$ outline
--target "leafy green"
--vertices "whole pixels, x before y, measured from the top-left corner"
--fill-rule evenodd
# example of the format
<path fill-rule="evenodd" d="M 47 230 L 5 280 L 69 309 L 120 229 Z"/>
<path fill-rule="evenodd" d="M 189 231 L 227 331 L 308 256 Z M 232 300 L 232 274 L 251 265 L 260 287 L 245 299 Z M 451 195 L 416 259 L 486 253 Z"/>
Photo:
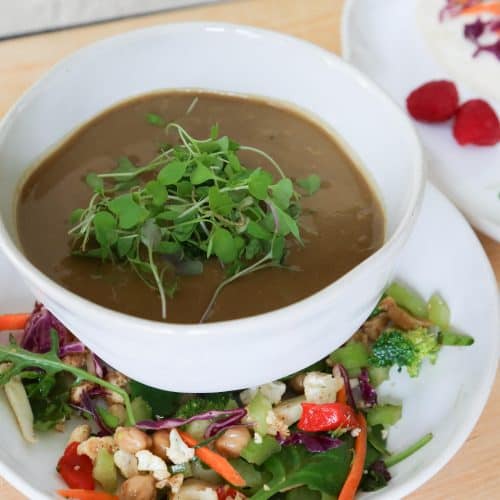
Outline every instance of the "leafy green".
<path fill-rule="evenodd" d="M 352 452 L 349 440 L 341 446 L 319 453 L 310 453 L 302 446 L 290 446 L 282 448 L 281 452 L 270 457 L 262 466 L 263 470 L 269 474 L 270 479 L 266 481 L 266 488 L 262 488 L 250 498 L 254 500 L 266 500 L 283 490 L 301 486 L 305 486 L 312 490 L 336 496 L 340 491 L 348 474 L 352 458 Z"/>
<path fill-rule="evenodd" d="M 220 410 L 233 409 L 237 407 L 237 405 L 231 393 L 216 393 L 197 396 L 187 400 L 176 410 L 175 417 L 187 419 L 193 416 L 213 410 Z"/>
<path fill-rule="evenodd" d="M 316 174 L 312 174 L 305 178 L 297 180 L 297 184 L 309 195 L 313 195 L 315 193 L 320 189 L 321 185 L 321 181 L 320 177 Z"/>
<path fill-rule="evenodd" d="M 13 377 L 18 375 L 24 379 L 32 379 L 37 376 L 41 377 L 38 390 L 39 394 L 49 394 L 51 390 L 55 385 L 54 379 L 58 374 L 67 373 L 74 377 L 74 384 L 86 381 L 91 382 L 100 386 L 107 390 L 114 392 L 123 398 L 127 413 L 131 423 L 134 424 L 135 422 L 132 412 L 129 395 L 124 389 L 120 388 L 115 385 L 89 373 L 82 369 L 64 363 L 58 358 L 59 346 L 59 338 L 57 333 L 53 328 L 51 331 L 51 347 L 50 351 L 42 354 L 28 351 L 20 347 L 13 342 L 6 346 L 0 345 L 0 363 L 10 363 L 11 367 L 0 375 L 0 386 L 4 385 Z M 42 374 L 33 369 L 42 370 Z"/>
<path fill-rule="evenodd" d="M 53 428 L 58 424 L 70 418 L 72 410 L 69 404 L 69 391 L 67 378 L 60 374 L 54 376 L 43 373 L 39 373 L 33 372 L 33 379 L 29 376 L 24 378 L 23 381 L 34 416 L 34 429 L 41 431 L 46 431 Z"/>
<path fill-rule="evenodd" d="M 154 113 L 149 113 L 146 115 L 146 119 L 149 124 L 159 127 L 163 127 L 162 128 L 166 126 L 166 121 L 160 116 Z"/>
<path fill-rule="evenodd" d="M 134 400 L 141 397 L 151 408 L 153 416 L 168 417 L 174 414 L 178 408 L 181 396 L 181 393 L 166 391 L 147 386 L 135 380 L 131 380 L 129 383 L 129 388 L 131 396 Z"/>

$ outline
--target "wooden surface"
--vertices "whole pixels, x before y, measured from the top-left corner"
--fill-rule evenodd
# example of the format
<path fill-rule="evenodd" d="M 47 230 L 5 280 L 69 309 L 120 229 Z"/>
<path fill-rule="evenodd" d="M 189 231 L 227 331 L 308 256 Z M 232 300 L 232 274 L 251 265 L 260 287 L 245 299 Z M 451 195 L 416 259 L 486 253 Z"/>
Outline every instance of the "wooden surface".
<path fill-rule="evenodd" d="M 198 20 L 211 20 L 241 23 L 282 31 L 309 40 L 334 52 L 340 52 L 339 26 L 343 0 L 243 0 L 159 14 L 59 32 L 0 42 L 0 118 L 19 96 L 49 68 L 63 57 L 79 48 L 99 39 L 132 29 L 175 21 Z M 497 424 L 500 420 L 500 375 L 497 380 L 488 405 L 475 429 L 462 449 L 442 471 L 409 498 L 414 499 L 487 499 L 500 498 L 500 481 L 500 434 L 497 430 Z M 500 275 L 500 245 L 484 236 L 480 237 L 499 279 Z M 0 500 L 19 500 L 25 498 L 0 478 Z"/>

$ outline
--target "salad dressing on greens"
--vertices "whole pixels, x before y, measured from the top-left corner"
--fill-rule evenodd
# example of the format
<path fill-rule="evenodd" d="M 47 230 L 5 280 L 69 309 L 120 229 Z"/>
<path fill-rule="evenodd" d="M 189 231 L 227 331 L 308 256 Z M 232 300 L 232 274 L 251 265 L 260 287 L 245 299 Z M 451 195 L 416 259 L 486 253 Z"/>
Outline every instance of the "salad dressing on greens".
<path fill-rule="evenodd" d="M 308 117 L 280 104 L 253 98 L 194 91 L 173 91 L 142 96 L 121 104 L 92 119 L 42 162 L 24 184 L 18 203 L 18 231 L 24 251 L 33 264 L 64 287 L 103 306 L 140 317 L 178 323 L 234 319 L 270 311 L 301 300 L 332 283 L 378 249 L 384 241 L 384 216 L 372 188 L 330 133 Z M 173 220 L 174 208 L 180 216 Z"/>

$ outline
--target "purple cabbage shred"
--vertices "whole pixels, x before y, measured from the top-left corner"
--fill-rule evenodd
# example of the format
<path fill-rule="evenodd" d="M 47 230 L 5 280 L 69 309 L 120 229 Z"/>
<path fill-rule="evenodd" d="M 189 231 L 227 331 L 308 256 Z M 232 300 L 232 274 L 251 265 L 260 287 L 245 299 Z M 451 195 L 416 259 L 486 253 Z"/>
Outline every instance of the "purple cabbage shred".
<path fill-rule="evenodd" d="M 97 411 L 97 407 L 94 400 L 91 398 L 105 395 L 105 390 L 98 388 L 90 392 L 84 391 L 81 396 L 79 405 L 70 405 L 75 409 L 80 412 L 89 416 L 93 419 L 99 430 L 98 436 L 105 436 L 113 434 L 113 430 L 108 427 L 104 422 Z"/>
<path fill-rule="evenodd" d="M 50 333 L 53 328 L 59 336 L 60 351 L 64 349 L 66 345 L 74 343 L 74 338 L 67 328 L 49 311 L 41 303 L 36 303 L 33 311 L 25 327 L 23 336 L 21 342 L 21 347 L 29 351 L 37 353 L 44 353 L 49 351 L 51 347 L 51 337 Z"/>
<path fill-rule="evenodd" d="M 356 409 L 355 399 L 351 388 L 348 374 L 345 368 L 342 364 L 334 364 L 333 371 L 334 375 L 338 375 L 342 377 L 344 385 L 346 392 L 346 396 L 347 404 L 353 408 Z"/>
<path fill-rule="evenodd" d="M 358 378 L 361 397 L 365 407 L 369 408 L 377 405 L 377 395 L 376 391 L 371 384 L 369 380 L 369 376 L 367 368 L 363 368 Z"/>
<path fill-rule="evenodd" d="M 391 480 L 391 475 L 385 463 L 382 459 L 378 459 L 369 466 L 368 471 L 368 472 L 372 472 L 376 475 L 384 478 L 387 482 Z"/>
<path fill-rule="evenodd" d="M 500 18 L 496 18 L 488 21 L 484 21 L 478 18 L 472 23 L 466 24 L 464 27 L 464 37 L 473 43 L 477 47 L 472 57 L 477 57 L 482 52 L 489 52 L 495 56 L 500 61 L 500 37 L 498 37 L 497 41 L 489 44 L 481 43 L 480 39 L 484 34 L 491 33 L 500 33 Z"/>
<path fill-rule="evenodd" d="M 222 424 L 224 422 L 227 427 L 233 426 L 241 422 L 241 420 L 247 413 L 243 407 L 230 410 L 214 410 L 193 416 L 187 419 L 173 418 L 168 418 L 156 420 L 145 420 L 136 424 L 137 428 L 144 430 L 160 430 L 176 428 L 190 423 L 194 421 L 218 419 L 225 416 L 224 420 L 217 422 Z M 221 428 L 216 432 L 212 430 L 212 436 L 221 430 Z M 232 421 L 228 424 L 228 420 Z"/>
<path fill-rule="evenodd" d="M 282 446 L 303 445 L 309 452 L 316 453 L 323 452 L 333 448 L 337 448 L 343 444 L 343 441 L 328 434 L 324 433 L 308 433 L 300 431 L 292 433 L 288 438 L 282 438 L 278 433 L 277 439 Z"/>

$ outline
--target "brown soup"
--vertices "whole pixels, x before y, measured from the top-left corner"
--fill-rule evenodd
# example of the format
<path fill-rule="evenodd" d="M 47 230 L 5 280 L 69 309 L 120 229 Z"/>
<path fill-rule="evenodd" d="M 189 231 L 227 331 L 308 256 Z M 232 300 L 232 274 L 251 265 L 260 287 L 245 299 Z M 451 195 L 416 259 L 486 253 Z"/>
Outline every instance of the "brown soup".
<path fill-rule="evenodd" d="M 274 158 L 288 176 L 294 179 L 317 173 L 322 179 L 321 190 L 301 200 L 303 212 L 299 219 L 305 246 L 290 242 L 286 261 L 295 271 L 276 268 L 264 269 L 234 281 L 222 291 L 209 317 L 209 321 L 228 320 L 267 312 L 293 303 L 309 296 L 335 281 L 373 253 L 384 243 L 384 218 L 382 209 L 371 187 L 350 158 L 328 131 L 309 117 L 279 103 L 252 98 L 195 91 L 171 91 L 142 96 L 121 104 L 104 112 L 87 123 L 40 163 L 24 183 L 19 198 L 17 212 L 18 231 L 25 254 L 34 265 L 65 288 L 102 306 L 143 318 L 161 320 L 159 294 L 146 286 L 131 268 L 71 255 L 69 215 L 74 208 L 87 206 L 90 197 L 89 188 L 83 180 L 89 172 L 106 172 L 115 168 L 117 158 L 127 156 L 138 165 L 148 162 L 158 154 L 159 145 L 165 142 L 165 131 L 146 122 L 145 116 L 152 112 L 181 125 L 194 137 L 207 137 L 211 126 L 217 122 L 221 132 L 241 143 L 259 148 Z M 209 259 L 201 275 L 182 277 L 176 295 L 168 301 L 168 323 L 197 323 L 205 310 L 217 285 L 224 279 L 224 271 L 216 259 Z M 248 151 L 242 151 L 237 154 L 246 167 L 270 169 L 262 158 Z"/>

